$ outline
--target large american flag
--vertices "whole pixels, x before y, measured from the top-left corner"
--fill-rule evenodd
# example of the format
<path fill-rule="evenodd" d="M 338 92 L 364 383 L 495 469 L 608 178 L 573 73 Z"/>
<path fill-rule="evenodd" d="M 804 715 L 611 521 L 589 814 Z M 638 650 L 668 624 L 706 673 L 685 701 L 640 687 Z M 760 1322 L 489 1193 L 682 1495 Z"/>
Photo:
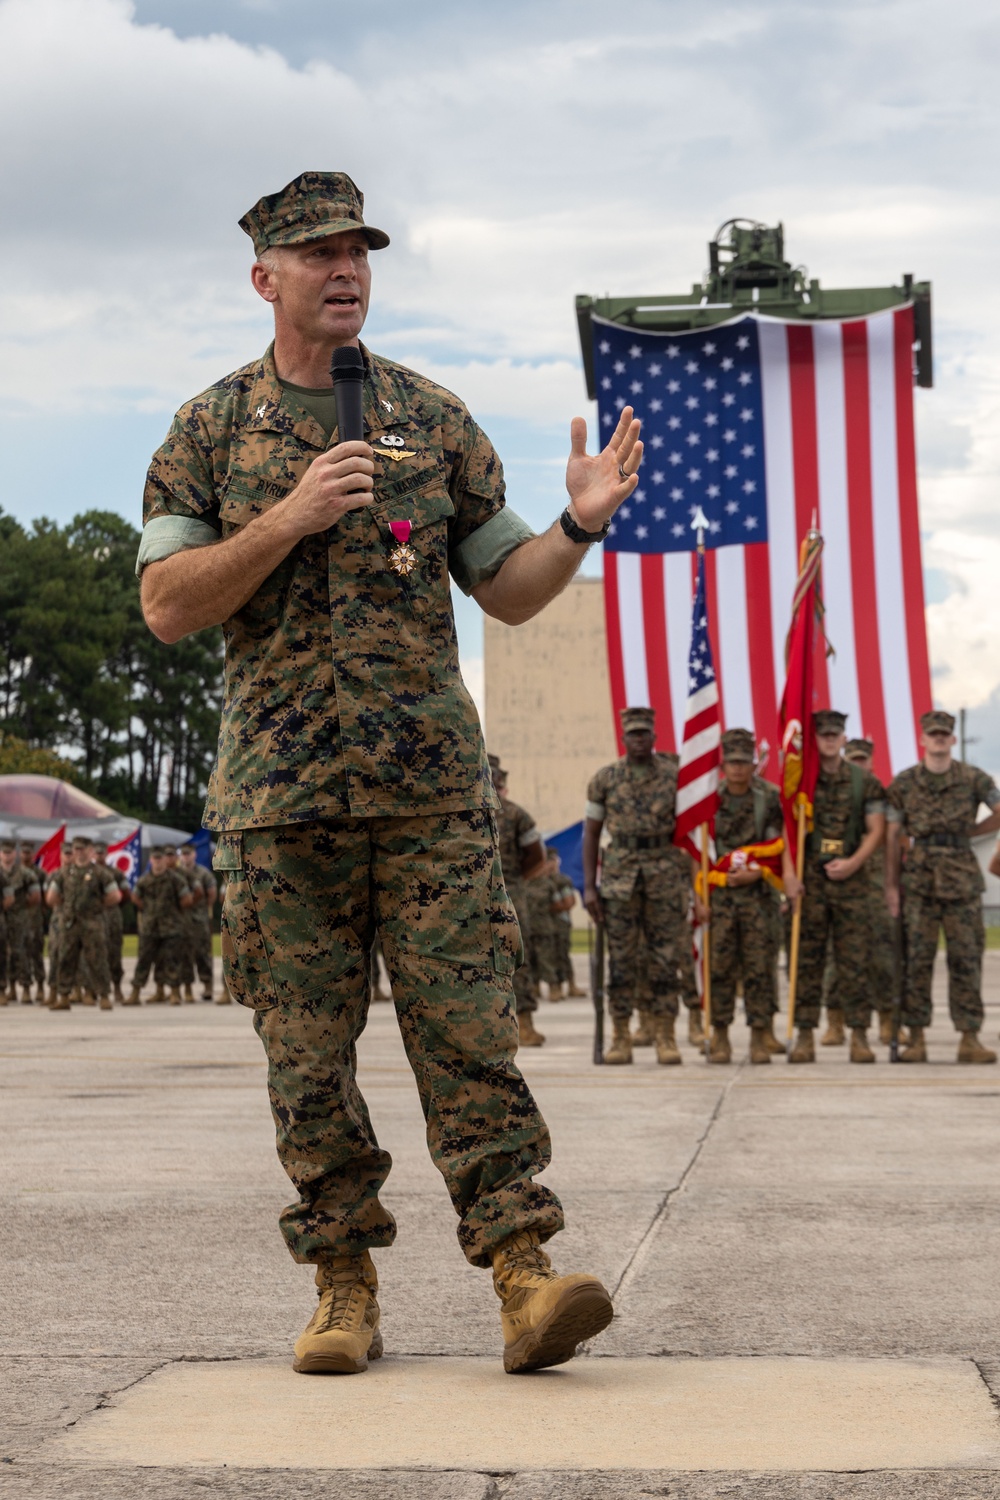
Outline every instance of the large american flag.
<path fill-rule="evenodd" d="M 717 681 L 709 638 L 706 608 L 704 554 L 699 554 L 691 620 L 686 710 L 678 776 L 674 842 L 686 848 L 697 858 L 701 854 L 700 840 L 691 837 L 701 825 L 707 824 L 711 835 L 719 802 L 719 783 L 721 730 Z"/>
<path fill-rule="evenodd" d="M 859 319 L 797 322 L 748 315 L 703 331 L 652 334 L 594 318 L 594 350 L 601 432 L 610 433 L 626 403 L 641 417 L 646 448 L 639 486 L 619 512 L 605 546 L 604 571 L 609 662 L 614 707 L 649 705 L 656 709 L 658 746 L 668 751 L 679 748 L 687 695 L 688 605 L 694 580 L 692 515 L 699 504 L 707 514 L 707 615 L 724 725 L 751 728 L 760 742 L 773 747 L 800 541 L 814 521 L 824 538 L 823 580 L 827 633 L 836 655 L 816 654 L 816 705 L 848 713 L 848 734 L 875 740 L 875 771 L 884 779 L 917 759 L 918 716 L 932 706 L 918 524 L 913 407 L 913 311 L 908 306 Z M 778 757 L 772 753 L 767 774 L 778 777 Z"/>

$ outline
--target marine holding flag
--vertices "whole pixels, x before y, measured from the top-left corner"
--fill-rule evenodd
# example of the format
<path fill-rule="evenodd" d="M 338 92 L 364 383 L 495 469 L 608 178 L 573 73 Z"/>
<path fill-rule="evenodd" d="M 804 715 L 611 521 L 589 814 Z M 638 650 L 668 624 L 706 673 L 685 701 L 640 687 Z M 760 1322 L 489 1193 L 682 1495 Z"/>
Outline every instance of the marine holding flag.
<path fill-rule="evenodd" d="M 266 1051 L 279 1154 L 299 1194 L 281 1222 L 295 1260 L 315 1265 L 320 1306 L 295 1347 L 299 1371 L 362 1371 L 382 1349 L 372 1250 L 392 1244 L 396 1224 L 378 1198 L 391 1158 L 379 1147 L 354 1075 L 355 1043 L 366 1022 L 369 950 L 379 932 L 408 1057 L 417 1079 L 431 1152 L 459 1217 L 459 1242 L 471 1263 L 494 1270 L 508 1372 L 561 1363 L 612 1319 L 610 1297 L 594 1276 L 557 1276 L 542 1246 L 564 1223 L 554 1192 L 534 1180 L 550 1161 L 549 1133 L 515 1064 L 512 975 L 521 958 L 516 919 L 500 878 L 495 797 L 476 710 L 461 680 L 449 580 L 508 625 L 529 620 L 565 586 L 636 485 L 642 446 L 628 405 L 597 456 L 586 455 L 586 423 L 573 419 L 567 509 L 540 537 L 506 508 L 500 458 L 461 402 L 437 385 L 359 345 L 371 291 L 370 251 L 388 246 L 388 236 L 364 222 L 362 194 L 344 173 L 309 172 L 257 203 L 240 222 L 254 243 L 253 285 L 276 316 L 272 348 L 183 407 L 149 468 L 138 566 L 147 623 L 167 643 L 217 623 L 224 627 L 227 693 L 204 824 L 218 835 L 215 867 L 227 874 L 222 945 L 228 985 L 253 1016 Z M 334 349 L 358 348 L 363 364 L 364 439 L 340 440 L 329 366 Z"/>

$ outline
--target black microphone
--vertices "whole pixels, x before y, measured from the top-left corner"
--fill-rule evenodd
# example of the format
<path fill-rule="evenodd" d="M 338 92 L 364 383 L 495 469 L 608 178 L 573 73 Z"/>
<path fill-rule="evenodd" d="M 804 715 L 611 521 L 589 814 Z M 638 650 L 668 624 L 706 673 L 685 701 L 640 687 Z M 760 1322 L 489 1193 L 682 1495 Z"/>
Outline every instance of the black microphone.
<path fill-rule="evenodd" d="M 331 361 L 331 369 L 335 398 L 339 441 L 364 441 L 364 432 L 362 412 L 362 394 L 364 375 L 364 361 L 359 349 L 351 345 L 334 349 Z"/>

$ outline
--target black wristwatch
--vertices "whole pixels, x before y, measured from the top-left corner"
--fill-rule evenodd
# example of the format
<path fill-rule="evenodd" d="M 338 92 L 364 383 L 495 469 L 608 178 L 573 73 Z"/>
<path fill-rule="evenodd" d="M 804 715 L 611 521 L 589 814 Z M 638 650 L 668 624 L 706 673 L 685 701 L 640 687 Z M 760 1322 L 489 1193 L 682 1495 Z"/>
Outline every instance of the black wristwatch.
<path fill-rule="evenodd" d="M 589 545 L 605 539 L 609 532 L 611 523 L 609 519 L 604 523 L 600 531 L 593 533 L 589 533 L 582 529 L 573 519 L 567 506 L 558 518 L 562 529 L 569 539 L 575 543 Z"/>

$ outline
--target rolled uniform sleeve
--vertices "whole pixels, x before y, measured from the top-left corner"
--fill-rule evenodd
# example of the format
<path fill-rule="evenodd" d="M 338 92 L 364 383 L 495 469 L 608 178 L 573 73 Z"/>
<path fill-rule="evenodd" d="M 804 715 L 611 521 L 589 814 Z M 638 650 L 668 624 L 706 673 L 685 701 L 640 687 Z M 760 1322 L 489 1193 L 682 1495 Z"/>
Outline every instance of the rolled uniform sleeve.
<path fill-rule="evenodd" d="M 601 774 L 597 773 L 592 779 L 587 788 L 585 810 L 585 817 L 595 821 L 604 822 L 606 817 L 605 789 Z"/>
<path fill-rule="evenodd" d="M 456 584 L 466 595 L 470 595 L 479 584 L 495 576 L 508 556 L 536 533 L 514 512 L 505 506 L 449 552 L 449 571 Z"/>
<path fill-rule="evenodd" d="M 460 589 L 468 595 L 479 584 L 495 575 L 511 552 L 535 534 L 515 512 L 506 511 L 505 486 L 502 464 L 490 440 L 466 410 L 462 408 L 463 417 L 458 449 L 453 455 L 449 488 L 455 508 L 455 516 L 449 527 L 449 572 Z"/>
<path fill-rule="evenodd" d="M 135 571 L 139 578 L 145 566 L 181 551 L 210 544 L 221 539 L 221 525 L 214 468 L 217 445 L 202 419 L 205 403 L 204 397 L 198 397 L 178 412 L 164 441 L 153 457 L 147 475 L 143 499 L 143 530 Z"/>
<path fill-rule="evenodd" d="M 981 803 L 986 805 L 992 813 L 1000 804 L 1000 792 L 993 778 L 986 771 L 977 771 L 974 789 Z"/>
<path fill-rule="evenodd" d="M 885 789 L 872 772 L 865 773 L 863 792 L 864 802 L 864 811 L 866 816 L 887 814 L 887 795 Z"/>

